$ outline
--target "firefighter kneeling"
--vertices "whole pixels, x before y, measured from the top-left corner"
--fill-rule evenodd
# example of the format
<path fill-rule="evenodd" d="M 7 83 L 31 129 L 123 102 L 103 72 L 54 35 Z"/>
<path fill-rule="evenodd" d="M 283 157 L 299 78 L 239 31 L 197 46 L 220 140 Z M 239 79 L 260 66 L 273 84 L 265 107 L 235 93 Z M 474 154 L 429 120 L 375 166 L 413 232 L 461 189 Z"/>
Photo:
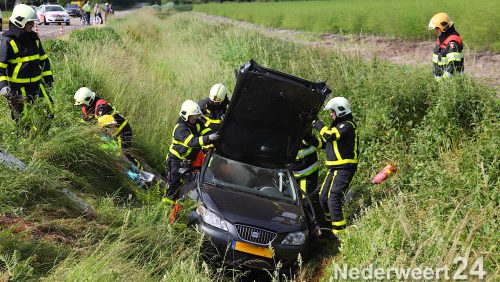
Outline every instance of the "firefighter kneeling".
<path fill-rule="evenodd" d="M 319 131 L 320 138 L 322 138 L 326 152 L 326 165 L 328 168 L 328 172 L 320 191 L 320 204 L 324 212 L 327 219 L 331 220 L 333 234 L 337 236 L 346 226 L 346 220 L 343 213 L 344 197 L 357 170 L 358 156 L 359 152 L 358 143 L 358 139 L 356 131 L 357 126 L 353 120 L 350 103 L 343 97 L 335 97 L 328 102 L 324 110 L 330 110 L 333 121 L 330 127 L 324 126 L 322 122 L 318 120 L 313 122 L 313 126 Z"/>

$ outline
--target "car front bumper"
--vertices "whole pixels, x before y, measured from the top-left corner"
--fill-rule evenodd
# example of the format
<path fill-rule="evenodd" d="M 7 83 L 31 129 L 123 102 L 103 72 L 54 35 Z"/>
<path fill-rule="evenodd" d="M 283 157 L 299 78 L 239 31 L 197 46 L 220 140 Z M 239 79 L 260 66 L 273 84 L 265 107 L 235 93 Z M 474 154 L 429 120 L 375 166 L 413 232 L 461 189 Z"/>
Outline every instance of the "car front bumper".
<path fill-rule="evenodd" d="M 61 19 L 62 18 L 55 18 L 47 17 L 46 20 L 47 23 L 70 23 L 70 19 L 68 16 L 67 18 L 65 17 Z"/>
<path fill-rule="evenodd" d="M 254 246 L 257 248 L 265 248 L 265 246 L 254 244 L 250 242 L 242 240 L 238 235 L 236 229 L 230 224 L 228 224 L 229 232 L 204 223 L 201 219 L 197 219 L 199 230 L 205 234 L 208 238 L 204 244 L 204 251 L 205 255 L 214 256 L 221 260 L 227 264 L 237 266 L 243 266 L 251 268 L 266 269 L 275 269 L 279 261 L 284 269 L 290 267 L 297 261 L 299 253 L 303 256 L 308 242 L 308 239 L 301 245 L 285 245 L 281 244 L 287 234 L 278 234 L 271 244 L 273 254 L 272 258 L 262 256 L 235 249 L 236 242 L 243 242 Z"/>

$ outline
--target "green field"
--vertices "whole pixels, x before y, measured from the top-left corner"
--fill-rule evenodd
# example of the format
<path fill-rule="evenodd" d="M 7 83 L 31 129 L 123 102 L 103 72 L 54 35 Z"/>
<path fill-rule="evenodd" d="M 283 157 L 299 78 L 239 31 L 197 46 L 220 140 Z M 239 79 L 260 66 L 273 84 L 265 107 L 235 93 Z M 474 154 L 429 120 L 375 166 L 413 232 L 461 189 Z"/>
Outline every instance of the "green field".
<path fill-rule="evenodd" d="M 206 22 L 190 13 L 159 14 L 149 11 L 142 11 L 133 16 L 117 18 L 106 27 L 72 32 L 70 39 L 45 41 L 45 47 L 53 64 L 56 81 L 52 91 L 57 114 L 48 133 L 28 139 L 16 136 L 4 98 L 0 100 L 0 146 L 29 164 L 27 171 L 13 173 L 0 165 L 0 280 L 15 278 L 20 280 L 45 278 L 49 281 L 185 281 L 232 280 L 233 276 L 224 276 L 202 265 L 198 256 L 199 236 L 182 224 L 166 225 L 169 212 L 154 195 L 134 187 L 117 169 L 115 157 L 104 152 L 95 136 L 98 129 L 79 123 L 79 110 L 73 107 L 73 93 L 81 86 L 89 86 L 111 102 L 128 118 L 133 129 L 135 150 L 159 171 L 163 171 L 164 155 L 183 100 L 206 97 L 211 85 L 221 82 L 234 89 L 234 69 L 252 58 L 262 65 L 316 81 L 326 80 L 335 95 L 345 96 L 352 102 L 354 115 L 359 127 L 361 156 L 358 174 L 352 186 L 355 197 L 347 210 L 352 219 L 340 246 L 331 243 L 317 247 L 314 257 L 302 265 L 300 278 L 308 281 L 318 274 L 317 269 L 326 259 L 321 281 L 330 281 L 334 262 L 352 267 L 449 267 L 455 271 L 454 257 L 462 256 L 472 262 L 482 256 L 488 281 L 498 280 L 500 267 L 498 222 L 497 218 L 500 204 L 498 174 L 500 170 L 498 144 L 500 132 L 497 120 L 500 107 L 494 89 L 463 75 L 438 85 L 427 67 L 397 66 L 375 59 L 370 61 L 325 49 L 309 47 L 273 38 L 258 32 L 229 25 Z M 389 162 L 394 162 L 399 171 L 380 186 L 369 186 L 368 179 Z M 95 208 L 96 215 L 84 217 L 80 208 L 61 189 L 72 191 Z M 7 220 L 18 219 L 18 225 L 7 226 Z M 327 122 L 327 112 L 319 117 Z"/>
<path fill-rule="evenodd" d="M 194 10 L 197 11 L 255 23 L 261 25 L 278 28 L 295 29 L 322 33 L 378 35 L 408 39 L 435 40 L 435 35 L 433 31 L 429 32 L 427 28 L 430 18 L 438 12 L 447 12 L 453 20 L 467 47 L 476 50 L 483 50 L 500 51 L 500 1 L 496 0 L 483 1 L 479 2 L 466 0 L 448 1 L 442 1 L 422 0 L 418 1 L 406 0 L 376 0 L 372 1 L 360 0 L 334 0 L 330 1 L 314 1 L 231 3 L 213 3 L 194 6 Z"/>

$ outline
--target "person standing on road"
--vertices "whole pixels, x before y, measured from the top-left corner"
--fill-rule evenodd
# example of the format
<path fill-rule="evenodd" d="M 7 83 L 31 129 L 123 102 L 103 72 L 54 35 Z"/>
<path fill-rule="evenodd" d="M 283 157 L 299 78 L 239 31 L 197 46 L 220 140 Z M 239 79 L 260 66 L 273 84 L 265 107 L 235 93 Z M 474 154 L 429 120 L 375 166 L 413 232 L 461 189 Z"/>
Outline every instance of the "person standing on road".
<path fill-rule="evenodd" d="M 455 29 L 454 25 L 447 13 L 438 13 L 431 18 L 428 27 L 429 30 L 435 30 L 438 37 L 437 39 L 437 43 L 433 51 L 433 57 L 432 59 L 434 71 L 434 76 L 437 81 L 450 78 L 457 73 L 462 73 L 464 70 L 464 63 L 463 44 L 459 34 Z"/>
<path fill-rule="evenodd" d="M 91 7 L 90 1 L 87 1 L 85 5 L 83 7 L 83 11 L 84 9 L 87 25 L 90 25 L 90 14 L 92 10 L 92 5 Z"/>
<path fill-rule="evenodd" d="M 105 21 L 107 20 L 109 12 L 109 3 L 105 3 L 104 8 L 104 14 L 105 12 L 104 21 Z"/>
<path fill-rule="evenodd" d="M 48 57 L 43 48 L 37 33 L 32 30 L 35 23 L 38 19 L 34 9 L 27 5 L 23 4 L 19 4 L 14 7 L 11 18 L 9 20 L 9 30 L 3 33 L 3 37 L 0 43 L 0 93 L 7 98 L 13 120 L 15 120 L 19 129 L 30 130 L 39 130 L 29 120 L 29 116 L 35 102 L 39 97 L 44 100 L 45 111 L 48 118 L 52 119 L 54 115 L 54 110 L 53 101 L 47 91 L 46 87 L 50 88 L 53 82 L 53 78 Z"/>
<path fill-rule="evenodd" d="M 320 194 L 319 198 L 320 204 L 326 216 L 329 216 L 333 234 L 338 236 L 347 225 L 343 210 L 345 194 L 357 170 L 359 149 L 358 144 L 359 144 L 358 137 L 356 132 L 357 126 L 353 119 L 351 111 L 351 106 L 347 99 L 343 97 L 334 97 L 329 101 L 324 109 L 331 111 L 332 123 L 330 127 L 324 126 L 322 122 L 318 120 L 313 122 L 313 126 L 318 130 L 326 151 L 326 165 L 329 170 L 320 190 Z"/>
<path fill-rule="evenodd" d="M 193 162 L 201 150 L 203 146 L 211 144 L 220 137 L 217 132 L 213 133 L 211 129 L 205 126 L 201 118 L 202 113 L 198 104 L 191 100 L 186 100 L 181 107 L 180 116 L 173 130 L 172 137 L 172 142 L 169 148 L 167 158 L 168 180 L 168 188 L 165 196 L 170 200 L 176 200 L 178 196 L 178 187 L 182 184 L 180 182 L 182 175 L 180 170 L 183 168 L 190 168 Z"/>
<path fill-rule="evenodd" d="M 97 2 L 94 7 L 94 16 L 97 20 L 98 17 L 100 20 L 100 24 L 103 24 L 103 22 L 100 6 Z"/>
<path fill-rule="evenodd" d="M 212 86 L 209 94 L 209 98 L 206 98 L 199 100 L 198 104 L 202 112 L 202 116 L 201 117 L 204 121 L 204 126 L 210 128 L 214 131 L 217 131 L 224 116 L 228 108 L 230 100 L 227 97 L 227 88 L 223 84 L 219 83 Z"/>

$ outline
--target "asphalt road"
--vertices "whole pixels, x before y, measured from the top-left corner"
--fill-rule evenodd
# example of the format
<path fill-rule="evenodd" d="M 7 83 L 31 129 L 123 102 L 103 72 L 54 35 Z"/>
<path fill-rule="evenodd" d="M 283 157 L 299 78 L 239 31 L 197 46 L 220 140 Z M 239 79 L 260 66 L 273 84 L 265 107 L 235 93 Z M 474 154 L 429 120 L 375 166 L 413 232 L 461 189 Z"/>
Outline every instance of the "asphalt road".
<path fill-rule="evenodd" d="M 80 20 L 80 17 L 72 17 L 70 20 L 70 25 L 60 24 L 54 24 L 44 25 L 42 22 L 38 27 L 38 31 L 39 37 L 43 39 L 59 37 L 68 34 L 71 30 L 85 28 L 91 25 L 83 25 Z M 93 20 L 93 15 L 91 15 L 91 23 Z M 104 24 L 100 25 L 104 27 Z"/>

